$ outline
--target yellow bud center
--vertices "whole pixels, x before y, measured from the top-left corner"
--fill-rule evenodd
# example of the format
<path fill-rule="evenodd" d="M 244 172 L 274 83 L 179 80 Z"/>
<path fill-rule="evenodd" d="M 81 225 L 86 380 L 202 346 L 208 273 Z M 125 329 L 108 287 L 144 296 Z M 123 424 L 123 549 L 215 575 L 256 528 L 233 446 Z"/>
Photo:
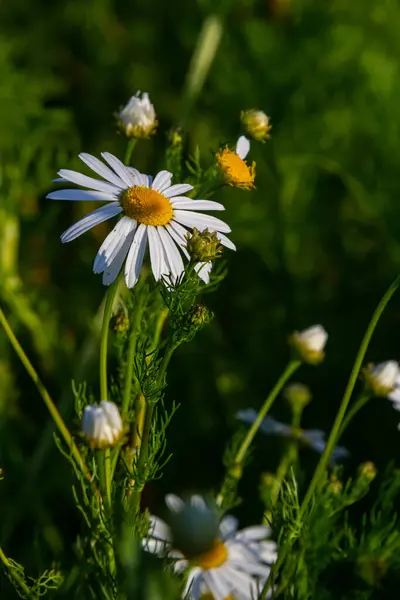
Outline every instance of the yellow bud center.
<path fill-rule="evenodd" d="M 143 186 L 133 186 L 122 193 L 120 200 L 120 204 L 126 216 L 127 216 L 141 224 L 153 226 L 165 226 L 170 222 L 173 216 L 173 209 L 168 198 L 156 191 Z"/>
<path fill-rule="evenodd" d="M 251 167 L 247 165 L 246 161 L 241 158 L 227 147 L 216 155 L 218 162 L 220 168 L 226 181 L 230 185 L 246 189 L 254 188 L 255 172 L 255 162 L 253 162 Z"/>
<path fill-rule="evenodd" d="M 194 565 L 200 567 L 205 570 L 211 569 L 219 567 L 226 562 L 228 556 L 228 552 L 226 547 L 220 540 L 216 540 L 213 545 L 211 549 L 196 557 L 191 561 Z"/>

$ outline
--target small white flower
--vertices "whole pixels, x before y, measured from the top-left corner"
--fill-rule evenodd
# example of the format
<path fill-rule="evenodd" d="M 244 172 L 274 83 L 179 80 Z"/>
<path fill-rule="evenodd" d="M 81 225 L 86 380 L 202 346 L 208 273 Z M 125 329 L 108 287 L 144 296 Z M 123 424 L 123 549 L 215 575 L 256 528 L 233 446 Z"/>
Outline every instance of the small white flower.
<path fill-rule="evenodd" d="M 171 513 L 170 526 L 156 516 L 150 516 L 149 538 L 143 541 L 144 549 L 160 556 L 166 556 L 174 561 L 174 570 L 178 573 L 186 572 L 187 578 L 183 598 L 190 600 L 199 600 L 206 595 L 210 595 L 216 600 L 224 600 L 229 597 L 239 600 L 250 600 L 258 596 L 270 572 L 270 567 L 277 559 L 276 543 L 267 539 L 270 534 L 270 528 L 263 525 L 249 527 L 237 532 L 237 520 L 231 516 L 226 516 L 218 523 L 214 512 L 201 496 L 192 496 L 186 503 L 176 496 L 170 495 L 165 498 Z M 178 546 L 178 542 L 184 540 L 184 548 Z"/>
<path fill-rule="evenodd" d="M 82 432 L 87 439 L 92 448 L 102 448 L 111 447 L 115 445 L 123 435 L 123 423 L 117 406 L 113 402 L 101 401 L 99 406 L 94 404 L 85 407 L 82 418 Z"/>
<path fill-rule="evenodd" d="M 398 411 L 400 411 L 400 376 L 396 379 L 395 388 L 393 392 L 389 394 L 388 398 L 392 401 L 393 405 L 393 408 Z"/>
<path fill-rule="evenodd" d="M 328 338 L 328 334 L 322 325 L 315 325 L 300 332 L 294 332 L 291 337 L 290 340 L 302 359 L 303 360 L 311 364 L 317 364 L 323 360 L 324 356 L 324 349 Z"/>
<path fill-rule="evenodd" d="M 150 101 L 148 94 L 138 91 L 129 101 L 126 105 L 117 115 L 120 128 L 124 131 L 127 137 L 147 137 L 153 133 L 158 124 L 156 118 L 155 110 L 153 105 Z"/>
<path fill-rule="evenodd" d="M 55 200 L 84 201 L 88 200 L 103 201 L 108 203 L 86 216 L 64 232 L 61 237 L 63 243 L 70 242 L 95 226 L 117 215 L 123 215 L 104 241 L 95 259 L 93 269 L 95 273 L 103 273 L 103 285 L 109 285 L 114 281 L 125 262 L 125 280 L 128 288 L 132 288 L 138 280 L 146 249 L 149 244 L 151 267 L 156 280 L 171 278 L 172 282 L 178 281 L 185 269 L 180 251 L 189 259 L 186 247 L 188 231 L 195 227 L 200 231 L 216 232 L 222 245 L 235 250 L 235 246 L 224 233 L 230 233 L 230 227 L 220 219 L 197 211 L 225 210 L 222 204 L 208 200 L 195 200 L 183 195 L 194 188 L 188 184 L 171 184 L 172 174 L 164 169 L 153 178 L 125 165 L 110 153 L 101 153 L 106 165 L 92 155 L 81 153 L 79 158 L 105 180 L 95 179 L 74 171 L 62 169 L 58 172 L 62 182 L 71 182 L 90 189 L 64 189 L 50 193 L 46 197 Z M 196 268 L 199 276 L 205 283 L 209 283 L 211 263 L 199 263 Z"/>
<path fill-rule="evenodd" d="M 259 430 L 268 435 L 272 434 L 291 439 L 296 440 L 311 448 L 320 454 L 324 451 L 326 444 L 325 437 L 325 433 L 321 430 L 314 429 L 306 430 L 282 423 L 271 417 L 266 417 L 262 422 Z M 254 422 L 258 415 L 257 411 L 251 408 L 237 411 L 236 417 L 243 422 L 250 424 Z M 333 463 L 350 455 L 346 448 L 337 445 L 332 454 L 331 459 Z"/>
<path fill-rule="evenodd" d="M 377 396 L 385 397 L 395 391 L 397 381 L 400 376 L 399 362 L 392 360 L 375 365 L 369 364 L 364 370 L 364 375 L 367 386 L 372 393 Z"/>

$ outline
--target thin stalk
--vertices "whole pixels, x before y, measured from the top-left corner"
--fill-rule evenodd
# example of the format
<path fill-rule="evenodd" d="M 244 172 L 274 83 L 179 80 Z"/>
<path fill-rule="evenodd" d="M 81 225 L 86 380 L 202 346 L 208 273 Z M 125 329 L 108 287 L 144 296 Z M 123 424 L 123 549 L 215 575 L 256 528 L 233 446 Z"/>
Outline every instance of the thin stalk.
<path fill-rule="evenodd" d="M 4 553 L 0 546 L 0 559 L 9 573 L 11 578 L 16 582 L 27 598 L 35 598 L 31 590 L 24 580 L 20 575 L 17 569 L 13 568 L 13 566 L 7 557 Z"/>
<path fill-rule="evenodd" d="M 345 417 L 340 428 L 335 444 L 336 445 L 343 434 L 345 430 L 354 417 L 368 402 L 371 398 L 371 396 L 368 392 L 364 392 L 360 394 L 360 395 L 348 412 Z"/>
<path fill-rule="evenodd" d="M 220 17 L 216 15 L 210 15 L 204 20 L 189 67 L 187 74 L 183 92 L 182 106 L 181 115 L 182 113 L 181 125 L 184 126 L 191 109 L 196 101 L 202 89 L 218 49 L 223 33 L 223 23 Z"/>
<path fill-rule="evenodd" d="M 107 400 L 108 396 L 107 375 L 107 359 L 108 345 L 109 325 L 112 313 L 112 310 L 116 294 L 119 284 L 119 276 L 107 290 L 102 323 L 100 347 L 100 395 L 102 400 Z"/>
<path fill-rule="evenodd" d="M 299 367 L 301 365 L 301 361 L 295 360 L 291 360 L 266 399 L 256 419 L 250 428 L 239 449 L 236 455 L 234 462 L 235 465 L 240 465 L 242 464 L 247 451 L 251 444 L 263 420 L 272 406 L 273 403 L 281 390 L 292 375 Z"/>
<path fill-rule="evenodd" d="M 61 435 L 64 439 L 79 467 L 87 480 L 92 484 L 92 475 L 86 466 L 76 445 L 57 408 L 33 366 L 19 343 L 10 326 L 3 312 L 0 307 L 0 322 L 10 342 L 36 387 L 42 398 Z"/>
<path fill-rule="evenodd" d="M 307 491 L 299 511 L 298 518 L 300 522 L 304 516 L 312 498 L 316 488 L 320 481 L 328 464 L 340 432 L 347 408 L 366 354 L 372 336 L 381 316 L 389 301 L 400 285 L 400 275 L 392 283 L 383 296 L 373 314 L 359 348 L 339 409 L 328 440 Z M 291 549 L 294 537 L 290 536 L 284 545 L 278 557 L 277 561 L 273 566 L 260 596 L 261 600 L 265 599 L 269 590 L 273 584 L 276 576 Z"/>
<path fill-rule="evenodd" d="M 137 142 L 137 138 L 134 138 L 129 141 L 125 154 L 124 161 L 125 166 L 130 164 L 133 151 Z"/>

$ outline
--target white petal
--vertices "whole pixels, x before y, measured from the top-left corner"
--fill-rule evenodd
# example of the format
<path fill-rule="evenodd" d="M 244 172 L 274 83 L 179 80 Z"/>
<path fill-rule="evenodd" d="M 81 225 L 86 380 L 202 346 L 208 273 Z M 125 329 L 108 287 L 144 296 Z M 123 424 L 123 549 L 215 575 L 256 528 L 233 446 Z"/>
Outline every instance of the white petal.
<path fill-rule="evenodd" d="M 129 171 L 121 161 L 116 157 L 108 152 L 100 153 L 104 159 L 112 168 L 123 181 L 127 187 L 135 186 L 135 179 Z"/>
<path fill-rule="evenodd" d="M 89 214 L 69 228 L 61 235 L 61 240 L 64 244 L 75 239 L 96 225 L 122 212 L 122 209 L 118 203 L 114 202 L 101 207 Z"/>
<path fill-rule="evenodd" d="M 125 280 L 128 288 L 132 288 L 136 283 L 139 277 L 142 265 L 147 242 L 147 226 L 140 224 L 136 232 L 129 252 L 127 258 L 125 266 Z"/>
<path fill-rule="evenodd" d="M 236 149 L 236 153 L 241 159 L 245 159 L 250 149 L 250 143 L 248 139 L 244 136 L 240 136 L 238 140 L 237 139 Z"/>
<path fill-rule="evenodd" d="M 232 537 L 235 533 L 237 529 L 238 525 L 238 521 L 235 517 L 230 515 L 227 515 L 222 518 L 219 527 L 222 539 L 225 540 L 228 538 Z"/>
<path fill-rule="evenodd" d="M 225 222 L 213 216 L 199 213 L 195 213 L 188 211 L 174 210 L 174 220 L 189 227 L 195 227 L 201 231 L 207 229 L 212 232 L 215 231 L 219 231 L 224 233 L 228 233 L 232 230 Z"/>
<path fill-rule="evenodd" d="M 150 176 L 147 175 L 142 173 L 141 175 L 142 185 L 148 188 L 150 187 Z"/>
<path fill-rule="evenodd" d="M 96 256 L 93 267 L 93 273 L 101 273 L 110 265 L 124 243 L 127 237 L 137 226 L 136 222 L 128 217 L 123 217 L 115 226 L 105 239 Z"/>
<path fill-rule="evenodd" d="M 236 251 L 236 247 L 234 243 L 226 236 L 223 234 L 219 232 L 217 232 L 217 236 L 221 243 L 223 245 L 229 249 Z"/>
<path fill-rule="evenodd" d="M 165 228 L 160 225 L 157 229 L 162 243 L 164 248 L 165 253 L 170 269 L 174 283 L 179 279 L 181 275 L 184 271 L 184 265 L 179 251 L 174 242 Z"/>
<path fill-rule="evenodd" d="M 172 178 L 172 173 L 166 170 L 161 170 L 156 176 L 152 184 L 152 189 L 153 189 L 160 192 L 164 189 L 166 189 L 170 187 Z"/>
<path fill-rule="evenodd" d="M 156 538 L 169 542 L 171 541 L 171 531 L 169 527 L 163 520 L 151 514 L 150 518 L 149 535 Z"/>
<path fill-rule="evenodd" d="M 165 502 L 170 511 L 177 513 L 181 512 L 185 507 L 185 504 L 183 500 L 179 497 L 173 494 L 168 494 L 165 498 Z"/>
<path fill-rule="evenodd" d="M 101 192 L 105 192 L 106 194 L 117 195 L 121 192 L 120 188 L 110 183 L 104 182 L 71 170 L 63 169 L 58 172 L 58 173 L 63 179 L 81 186 Z"/>
<path fill-rule="evenodd" d="M 204 580 L 208 588 L 214 597 L 214 600 L 225 600 L 225 598 L 229 596 L 232 589 L 231 586 L 227 585 L 222 577 L 219 577 L 218 569 L 211 569 L 203 573 Z"/>
<path fill-rule="evenodd" d="M 123 180 L 119 177 L 116 174 L 97 158 L 89 154 L 85 153 L 80 153 L 79 156 L 80 159 L 95 172 L 106 180 L 120 188 L 124 190 L 126 186 Z"/>
<path fill-rule="evenodd" d="M 244 529 L 237 533 L 236 539 L 246 541 L 248 542 L 253 541 L 265 540 L 271 533 L 270 527 L 265 525 L 257 525 L 249 527 Z"/>
<path fill-rule="evenodd" d="M 191 594 L 187 597 L 191 600 L 199 600 L 206 590 L 203 589 L 203 572 L 201 568 L 195 567 L 189 571 L 187 578 L 186 584 L 182 596 L 185 600 L 188 594 Z"/>
<path fill-rule="evenodd" d="M 104 269 L 102 281 L 104 285 L 109 285 L 114 282 L 118 275 L 121 269 L 123 263 L 128 253 L 134 238 L 135 230 L 133 229 L 124 240 L 117 253 L 113 255 L 112 262 Z"/>
<path fill-rule="evenodd" d="M 198 275 L 203 282 L 208 285 L 210 281 L 210 273 L 212 269 L 212 262 L 210 261 L 208 262 L 200 262 L 195 265 L 195 270 Z"/>
<path fill-rule="evenodd" d="M 186 249 L 187 240 L 185 238 L 186 234 L 189 233 L 186 229 L 177 223 L 172 220 L 166 227 L 167 231 L 169 232 L 171 236 L 177 243 L 186 257 L 190 258 L 189 254 Z"/>
<path fill-rule="evenodd" d="M 89 191 L 78 189 L 63 189 L 65 190 L 60 190 L 49 193 L 46 198 L 54 200 L 60 200 L 83 201 L 117 201 L 117 196 L 112 194 L 108 194 L 104 192 L 93 191 Z"/>
<path fill-rule="evenodd" d="M 193 186 L 189 184 L 175 184 L 170 187 L 166 188 L 162 193 L 167 198 L 172 198 L 172 197 L 180 195 L 192 190 Z"/>
<path fill-rule="evenodd" d="M 169 273 L 169 268 L 167 264 L 163 245 L 156 227 L 150 226 L 148 228 L 149 247 L 151 266 L 155 280 L 158 281 L 162 276 Z"/>
<path fill-rule="evenodd" d="M 140 172 L 136 169 L 133 167 L 129 167 L 127 166 L 125 167 L 135 182 L 135 185 L 141 185 L 142 180 L 142 176 Z"/>
<path fill-rule="evenodd" d="M 208 200 L 193 200 L 183 196 L 183 197 L 178 196 L 171 198 L 171 203 L 172 207 L 184 210 L 216 210 L 221 211 L 226 209 L 222 204 L 212 201 Z"/>

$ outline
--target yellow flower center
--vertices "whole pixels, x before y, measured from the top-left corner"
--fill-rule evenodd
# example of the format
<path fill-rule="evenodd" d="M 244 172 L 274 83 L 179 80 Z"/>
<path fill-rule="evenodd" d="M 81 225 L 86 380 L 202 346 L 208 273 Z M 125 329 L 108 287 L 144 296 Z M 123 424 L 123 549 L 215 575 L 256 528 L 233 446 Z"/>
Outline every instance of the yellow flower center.
<path fill-rule="evenodd" d="M 168 198 L 156 191 L 143 186 L 133 186 L 123 192 L 120 198 L 120 204 L 124 211 L 125 215 L 141 224 L 153 226 L 165 226 L 170 222 L 173 216 L 173 209 Z"/>
<path fill-rule="evenodd" d="M 226 547 L 220 540 L 216 540 L 210 550 L 194 558 L 191 562 L 196 566 L 200 567 L 205 570 L 216 568 L 220 566 L 225 563 L 228 557 L 228 552 Z"/>
<path fill-rule="evenodd" d="M 209 592 L 206 593 L 202 595 L 201 594 L 200 600 L 215 600 L 214 596 Z M 235 600 L 233 596 L 231 595 L 225 597 L 224 600 Z"/>
<path fill-rule="evenodd" d="M 238 187 L 246 189 L 254 188 L 255 172 L 255 162 L 253 162 L 251 167 L 247 165 L 246 161 L 241 158 L 227 147 L 216 155 L 219 166 L 228 184 Z"/>

